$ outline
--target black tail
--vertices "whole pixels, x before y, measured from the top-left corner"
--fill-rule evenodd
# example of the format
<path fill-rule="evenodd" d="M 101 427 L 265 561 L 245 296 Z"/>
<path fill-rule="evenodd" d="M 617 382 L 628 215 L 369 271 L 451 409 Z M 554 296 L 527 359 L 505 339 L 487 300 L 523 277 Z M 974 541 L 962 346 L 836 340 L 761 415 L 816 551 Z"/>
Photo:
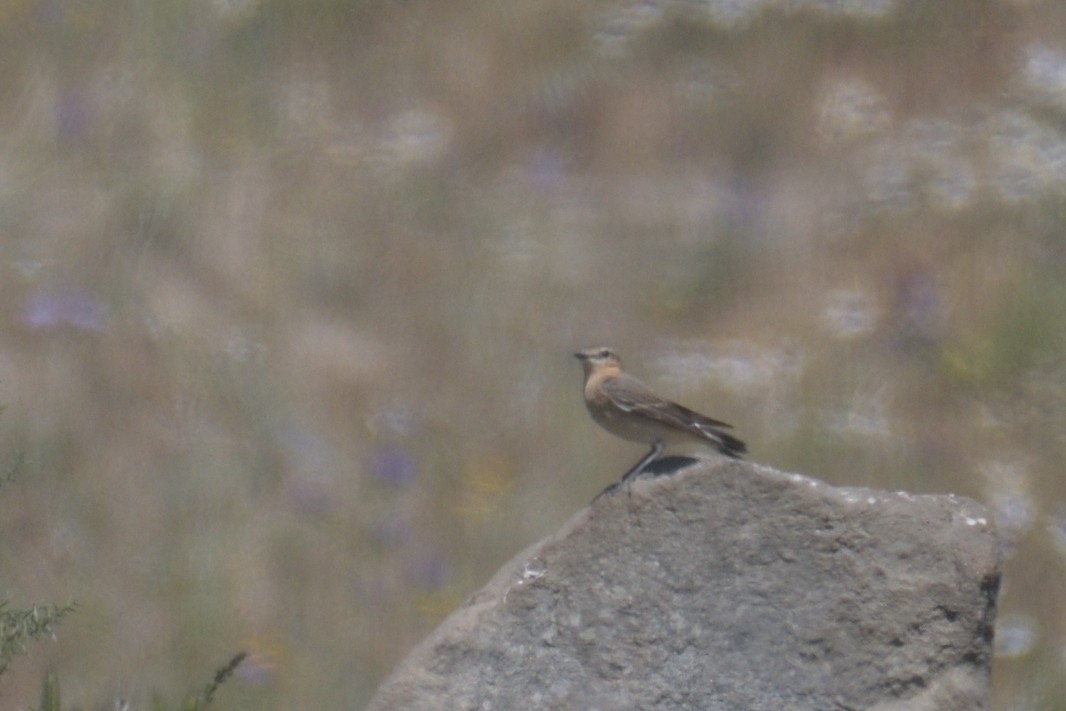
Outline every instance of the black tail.
<path fill-rule="evenodd" d="M 720 431 L 715 431 L 715 436 L 718 440 L 718 451 L 722 454 L 739 460 L 747 451 L 746 443 L 730 435 Z"/>

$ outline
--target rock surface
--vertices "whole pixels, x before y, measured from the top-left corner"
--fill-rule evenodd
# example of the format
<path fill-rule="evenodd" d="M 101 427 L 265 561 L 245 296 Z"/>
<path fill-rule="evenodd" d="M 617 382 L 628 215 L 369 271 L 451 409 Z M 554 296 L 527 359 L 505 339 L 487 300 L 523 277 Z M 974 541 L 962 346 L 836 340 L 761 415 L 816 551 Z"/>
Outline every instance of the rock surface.
<path fill-rule="evenodd" d="M 858 710 L 883 711 L 973 711 L 987 708 L 993 620 L 999 578 L 995 530 L 988 512 L 976 502 L 955 496 L 923 496 L 830 486 L 815 480 L 744 462 L 707 459 L 667 476 L 640 480 L 598 500 L 572 518 L 559 533 L 523 551 L 411 653 L 384 683 L 369 706 L 370 711 L 417 710 L 698 709 L 702 711 Z"/>

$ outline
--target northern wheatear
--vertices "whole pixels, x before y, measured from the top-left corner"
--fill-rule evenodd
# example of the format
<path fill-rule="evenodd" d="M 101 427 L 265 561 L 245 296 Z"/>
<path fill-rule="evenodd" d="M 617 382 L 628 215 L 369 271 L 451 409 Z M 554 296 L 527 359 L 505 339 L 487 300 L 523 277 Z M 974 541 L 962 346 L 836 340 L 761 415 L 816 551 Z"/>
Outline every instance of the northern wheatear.
<path fill-rule="evenodd" d="M 747 451 L 745 443 L 725 432 L 731 425 L 705 416 L 656 395 L 643 383 L 622 371 L 620 359 L 612 349 L 600 347 L 584 350 L 574 354 L 582 363 L 585 377 L 584 398 L 588 410 L 594 420 L 609 432 L 626 440 L 645 443 L 651 446 L 649 453 L 621 479 L 625 482 L 637 476 L 661 454 L 666 444 L 695 442 L 713 446 L 719 453 L 732 458 L 738 458 Z"/>

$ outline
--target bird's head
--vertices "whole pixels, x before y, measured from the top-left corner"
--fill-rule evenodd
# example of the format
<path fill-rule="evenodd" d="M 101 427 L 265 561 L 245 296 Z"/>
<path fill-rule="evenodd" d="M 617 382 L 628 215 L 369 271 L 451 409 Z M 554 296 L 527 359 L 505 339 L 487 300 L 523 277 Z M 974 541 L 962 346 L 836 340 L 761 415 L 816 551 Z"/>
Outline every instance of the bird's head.
<path fill-rule="evenodd" d="M 580 360 L 584 369 L 586 376 L 603 368 L 610 367 L 621 368 L 621 360 L 613 349 L 606 347 L 597 347 L 583 350 L 574 354 L 574 357 Z"/>

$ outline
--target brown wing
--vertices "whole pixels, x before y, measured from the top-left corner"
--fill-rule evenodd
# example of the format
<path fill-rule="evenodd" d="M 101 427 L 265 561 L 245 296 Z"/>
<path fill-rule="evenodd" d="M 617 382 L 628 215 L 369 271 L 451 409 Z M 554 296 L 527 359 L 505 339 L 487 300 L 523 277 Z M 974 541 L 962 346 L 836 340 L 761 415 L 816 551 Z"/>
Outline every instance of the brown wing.
<path fill-rule="evenodd" d="M 685 429 L 697 428 L 701 425 L 710 428 L 732 428 L 729 424 L 702 415 L 682 406 L 664 399 L 656 395 L 640 381 L 625 374 L 605 380 L 602 386 L 603 391 L 619 409 L 653 419 L 668 425 Z"/>
<path fill-rule="evenodd" d="M 635 414 L 677 429 L 693 432 L 715 443 L 720 452 L 729 456 L 736 457 L 747 451 L 745 443 L 723 431 L 732 427 L 727 423 L 708 417 L 655 395 L 647 386 L 631 376 L 624 374 L 603 381 L 602 392 L 608 396 L 617 408 Z"/>

